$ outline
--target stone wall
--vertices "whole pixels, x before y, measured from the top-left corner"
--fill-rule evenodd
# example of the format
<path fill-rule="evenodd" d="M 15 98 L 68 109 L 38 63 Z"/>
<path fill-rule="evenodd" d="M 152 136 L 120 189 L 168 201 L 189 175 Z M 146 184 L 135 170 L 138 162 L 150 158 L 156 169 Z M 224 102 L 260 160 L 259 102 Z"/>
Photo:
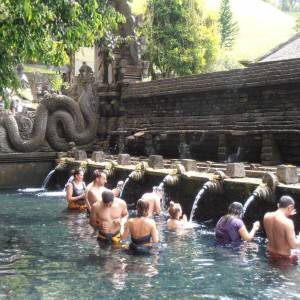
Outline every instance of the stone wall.
<path fill-rule="evenodd" d="M 300 163 L 299 147 L 300 127 L 300 59 L 294 60 L 255 64 L 248 68 L 229 71 L 181 77 L 172 79 L 130 84 L 122 90 L 122 101 L 125 107 L 125 115 L 117 131 L 112 134 L 119 136 L 119 144 L 124 143 L 124 148 L 133 154 L 146 155 L 156 153 L 170 157 L 193 158 L 201 160 L 230 161 L 242 161 L 257 162 L 271 165 L 283 162 L 290 163 Z"/>

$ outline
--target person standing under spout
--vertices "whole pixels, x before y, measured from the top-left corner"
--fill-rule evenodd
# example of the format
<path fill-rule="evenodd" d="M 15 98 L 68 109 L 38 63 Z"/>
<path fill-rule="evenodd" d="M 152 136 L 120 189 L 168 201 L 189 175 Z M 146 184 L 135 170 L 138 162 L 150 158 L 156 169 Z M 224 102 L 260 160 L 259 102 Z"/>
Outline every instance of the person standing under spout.
<path fill-rule="evenodd" d="M 154 186 L 156 187 L 153 187 L 153 191 L 150 193 L 145 193 L 141 198 L 146 200 L 149 202 L 149 206 L 148 217 L 152 217 L 155 214 L 160 214 L 162 209 L 161 208 L 161 202 L 163 195 L 164 197 L 164 192 L 163 188 L 158 187 Z"/>
<path fill-rule="evenodd" d="M 102 193 L 106 190 L 105 184 L 107 183 L 107 174 L 105 170 L 100 170 L 98 169 L 93 172 L 93 182 L 89 184 L 86 190 L 86 202 L 88 215 L 91 211 L 91 207 L 92 207 L 94 203 L 101 200 Z"/>
<path fill-rule="evenodd" d="M 121 194 L 122 196 L 122 191 L 124 187 L 124 181 L 118 181 L 116 188 L 115 188 L 112 190 L 115 196 L 116 197 L 120 197 Z"/>
<path fill-rule="evenodd" d="M 297 248 L 300 244 L 300 236 L 296 237 L 294 229 L 294 225 L 292 220 L 287 217 L 296 214 L 296 210 L 294 208 L 295 203 L 292 197 L 285 195 L 279 199 L 278 205 L 277 203 L 278 209 L 274 212 L 269 212 L 265 214 L 264 219 L 264 225 L 266 233 L 268 240 L 265 256 L 270 260 L 280 260 L 284 259 L 294 261 L 298 261 L 298 254 L 296 253 L 292 254 L 292 249 Z"/>
<path fill-rule="evenodd" d="M 66 198 L 68 202 L 68 208 L 73 209 L 85 210 L 86 209 L 85 198 L 85 192 L 86 186 L 83 180 L 84 176 L 84 171 L 81 169 L 76 169 L 73 174 L 74 178 L 72 181 L 67 184 L 66 189 Z"/>
<path fill-rule="evenodd" d="M 221 217 L 216 226 L 215 233 L 216 239 L 221 242 L 233 242 L 241 240 L 249 241 L 253 240 L 255 234 L 260 227 L 259 221 L 254 222 L 251 230 L 249 233 L 244 223 L 241 218 L 243 214 L 243 205 L 238 202 L 234 202 L 228 207 L 228 212 L 225 216 Z"/>

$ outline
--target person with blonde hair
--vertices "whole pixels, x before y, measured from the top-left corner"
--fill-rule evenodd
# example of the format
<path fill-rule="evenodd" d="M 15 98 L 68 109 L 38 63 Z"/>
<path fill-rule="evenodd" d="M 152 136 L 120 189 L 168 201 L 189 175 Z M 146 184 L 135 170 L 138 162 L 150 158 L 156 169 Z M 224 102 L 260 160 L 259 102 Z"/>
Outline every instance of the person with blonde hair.
<path fill-rule="evenodd" d="M 158 237 L 158 233 L 155 221 L 152 219 L 148 218 L 149 206 L 149 202 L 142 198 L 137 201 L 137 207 L 136 205 L 137 213 L 137 217 L 129 219 L 126 225 L 126 227 L 121 237 L 122 241 L 126 240 L 129 234 L 131 235 L 131 243 L 129 244 L 129 248 L 132 252 L 137 254 L 150 253 L 152 246 L 151 241 L 157 244 L 159 240 Z"/>
<path fill-rule="evenodd" d="M 183 216 L 181 205 L 178 203 L 174 203 L 172 200 L 169 205 L 168 211 L 170 215 L 170 218 L 168 219 L 167 224 L 168 229 L 172 229 L 183 228 L 186 226 L 187 222 L 187 218 L 185 214 Z"/>

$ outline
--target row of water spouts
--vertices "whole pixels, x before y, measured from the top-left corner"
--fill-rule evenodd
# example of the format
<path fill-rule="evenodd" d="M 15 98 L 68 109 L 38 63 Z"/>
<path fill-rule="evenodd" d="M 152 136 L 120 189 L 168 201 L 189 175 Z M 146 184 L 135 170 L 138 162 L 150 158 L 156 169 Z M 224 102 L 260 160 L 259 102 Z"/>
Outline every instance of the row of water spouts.
<path fill-rule="evenodd" d="M 257 187 L 251 195 L 246 201 L 244 205 L 243 212 L 245 214 L 248 208 L 255 200 L 259 199 L 263 199 L 270 202 L 274 200 L 275 189 L 278 184 L 277 177 L 272 173 L 265 173 L 262 179 L 262 183 Z M 213 176 L 213 178 L 205 183 L 199 191 L 196 196 L 193 203 L 190 215 L 190 222 L 192 222 L 196 211 L 201 201 L 205 194 L 209 192 L 215 195 L 222 194 L 222 185 L 223 181 L 226 177 L 225 173 L 221 171 L 216 171 Z M 147 166 L 142 166 L 141 170 L 136 170 L 131 172 L 125 180 L 119 196 L 122 197 L 125 188 L 130 179 L 139 181 L 143 175 L 143 170 Z M 157 187 L 153 187 L 153 189 L 163 190 L 166 184 L 170 186 L 175 185 L 178 181 L 178 177 L 175 175 L 170 175 L 169 173 Z M 42 185 L 41 189 L 45 189 L 50 179 L 54 173 L 56 169 L 52 169 L 46 177 Z M 162 196 L 161 203 L 162 209 L 166 209 L 165 204 L 165 196 Z M 68 183 L 74 179 L 74 175 L 71 175 L 64 187 L 64 192 Z"/>

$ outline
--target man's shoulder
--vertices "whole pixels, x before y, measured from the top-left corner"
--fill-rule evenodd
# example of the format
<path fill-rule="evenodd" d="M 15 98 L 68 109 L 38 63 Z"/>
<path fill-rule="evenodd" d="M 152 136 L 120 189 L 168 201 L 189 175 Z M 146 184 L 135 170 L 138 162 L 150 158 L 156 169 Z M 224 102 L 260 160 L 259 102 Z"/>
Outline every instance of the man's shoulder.
<path fill-rule="evenodd" d="M 118 197 L 115 197 L 114 200 L 118 205 L 123 206 L 127 206 L 126 202 L 122 199 Z"/>

